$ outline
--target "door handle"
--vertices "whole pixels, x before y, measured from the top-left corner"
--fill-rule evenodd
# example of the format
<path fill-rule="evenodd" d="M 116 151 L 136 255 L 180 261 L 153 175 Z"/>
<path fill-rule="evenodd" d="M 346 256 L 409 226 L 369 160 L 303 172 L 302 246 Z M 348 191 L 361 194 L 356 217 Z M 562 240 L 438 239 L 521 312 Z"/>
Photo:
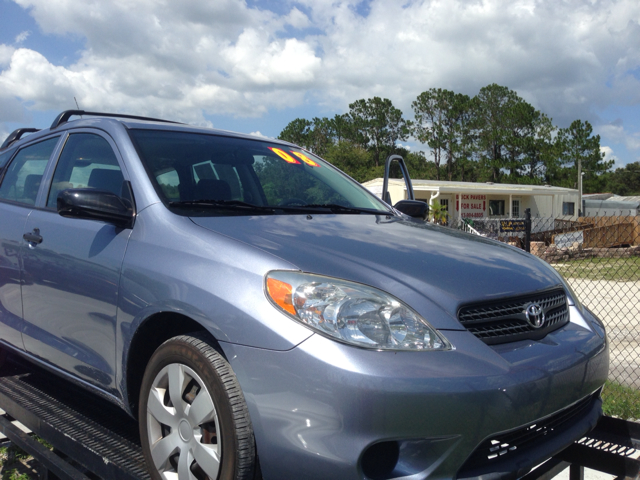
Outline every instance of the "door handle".
<path fill-rule="evenodd" d="M 42 243 L 43 239 L 44 238 L 40 235 L 40 231 L 38 228 L 34 228 L 32 232 L 23 234 L 23 239 L 30 243 L 34 244 L 38 244 Z"/>

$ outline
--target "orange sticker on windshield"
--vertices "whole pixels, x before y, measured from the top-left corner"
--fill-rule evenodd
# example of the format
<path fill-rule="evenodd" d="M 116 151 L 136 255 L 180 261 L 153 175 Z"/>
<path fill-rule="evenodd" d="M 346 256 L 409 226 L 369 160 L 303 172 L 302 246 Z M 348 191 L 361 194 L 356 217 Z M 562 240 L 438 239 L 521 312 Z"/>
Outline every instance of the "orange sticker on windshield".
<path fill-rule="evenodd" d="M 313 167 L 320 167 L 320 164 L 319 164 L 308 157 L 304 154 L 300 152 L 297 152 L 291 151 L 291 153 L 299 158 L 304 162 L 309 165 Z"/>
<path fill-rule="evenodd" d="M 300 162 L 281 149 L 272 147 L 268 147 L 269 149 L 280 157 L 288 163 L 293 164 L 300 164 Z"/>

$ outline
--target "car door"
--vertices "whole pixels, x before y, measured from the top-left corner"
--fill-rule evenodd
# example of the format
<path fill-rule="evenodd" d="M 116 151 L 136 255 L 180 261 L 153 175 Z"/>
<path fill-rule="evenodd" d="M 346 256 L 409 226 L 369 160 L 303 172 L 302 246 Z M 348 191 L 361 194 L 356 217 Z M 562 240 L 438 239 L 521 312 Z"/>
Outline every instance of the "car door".
<path fill-rule="evenodd" d="M 26 222 L 25 233 L 36 237 L 39 242 L 30 242 L 28 248 L 23 249 L 23 285 L 22 294 L 24 315 L 23 336 L 25 349 L 33 355 L 91 383 L 115 394 L 115 348 L 116 310 L 120 272 L 127 243 L 131 231 L 103 221 L 63 217 L 56 212 L 57 194 L 64 189 L 89 187 L 121 194 L 124 177 L 117 149 L 110 138 L 97 133 L 85 132 L 70 133 L 65 143 L 46 193 L 42 195 L 42 205 L 33 211 Z"/>
<path fill-rule="evenodd" d="M 0 155 L 0 249 L 0 340 L 23 351 L 22 333 L 21 268 L 20 254 L 25 244 L 23 237 L 26 221 L 34 206 L 42 177 L 50 157 L 60 137 L 58 136 L 21 148 L 16 154 L 16 149 L 12 149 Z"/>

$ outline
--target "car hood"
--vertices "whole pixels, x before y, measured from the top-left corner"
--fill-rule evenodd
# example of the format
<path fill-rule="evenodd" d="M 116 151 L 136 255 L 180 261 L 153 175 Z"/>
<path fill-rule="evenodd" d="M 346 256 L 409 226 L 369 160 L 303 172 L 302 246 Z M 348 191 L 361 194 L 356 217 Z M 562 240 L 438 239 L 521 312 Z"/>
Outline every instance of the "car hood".
<path fill-rule="evenodd" d="M 456 318 L 457 310 L 462 304 L 533 292 L 562 284 L 558 274 L 546 263 L 516 248 L 485 238 L 464 233 L 456 230 L 394 217 L 370 215 L 280 215 L 276 216 L 193 217 L 192 221 L 205 228 L 263 250 L 281 258 L 302 271 L 331 276 L 367 284 L 388 292 L 409 305 L 422 315 L 435 327 L 441 329 L 463 329 Z"/>

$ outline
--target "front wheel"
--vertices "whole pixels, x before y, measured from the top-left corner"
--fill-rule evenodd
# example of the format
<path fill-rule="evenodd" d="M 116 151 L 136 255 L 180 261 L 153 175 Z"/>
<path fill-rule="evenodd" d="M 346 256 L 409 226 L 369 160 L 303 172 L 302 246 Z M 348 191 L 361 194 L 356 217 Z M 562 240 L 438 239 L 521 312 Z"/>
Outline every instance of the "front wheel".
<path fill-rule="evenodd" d="M 247 480 L 253 478 L 256 459 L 254 437 L 245 401 L 234 373 L 227 361 L 201 335 L 175 337 L 162 344 L 151 357 L 144 374 L 140 395 L 139 414 L 140 434 L 144 455 L 153 479 L 203 480 Z"/>

